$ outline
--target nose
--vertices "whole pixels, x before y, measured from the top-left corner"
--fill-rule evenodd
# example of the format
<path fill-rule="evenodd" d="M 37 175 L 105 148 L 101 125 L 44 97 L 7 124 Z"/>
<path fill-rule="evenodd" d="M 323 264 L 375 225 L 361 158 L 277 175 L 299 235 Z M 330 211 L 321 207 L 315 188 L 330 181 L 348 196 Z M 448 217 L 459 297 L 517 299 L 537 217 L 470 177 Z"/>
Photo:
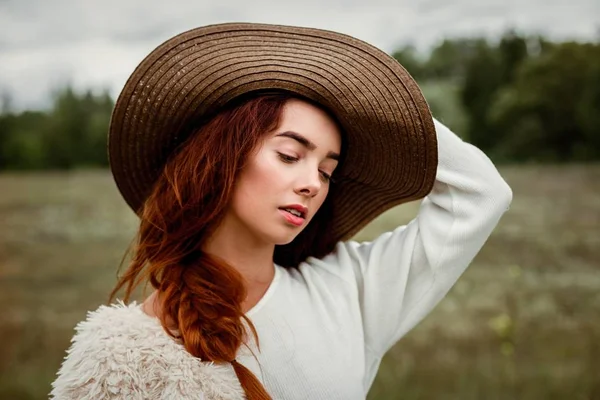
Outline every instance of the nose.
<path fill-rule="evenodd" d="M 322 183 L 320 177 L 320 172 L 316 170 L 316 173 L 308 173 L 298 180 L 298 184 L 295 190 L 297 194 L 308 197 L 314 197 L 318 194 L 321 189 Z"/>

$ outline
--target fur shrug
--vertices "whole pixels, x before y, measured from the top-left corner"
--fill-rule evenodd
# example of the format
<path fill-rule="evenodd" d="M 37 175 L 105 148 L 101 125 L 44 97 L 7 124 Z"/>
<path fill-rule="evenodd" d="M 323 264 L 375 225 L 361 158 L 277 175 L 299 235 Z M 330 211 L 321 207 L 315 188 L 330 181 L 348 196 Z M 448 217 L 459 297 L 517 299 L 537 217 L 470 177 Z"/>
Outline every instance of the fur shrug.
<path fill-rule="evenodd" d="M 55 400 L 148 399 L 192 399 L 221 400 L 244 399 L 244 392 L 231 365 L 204 362 L 188 353 L 184 347 L 165 332 L 158 319 L 147 316 L 135 302 L 127 306 L 121 302 L 108 306 L 102 306 L 88 314 L 87 318 L 76 326 L 76 333 L 56 379 L 53 383 L 50 398 Z"/>

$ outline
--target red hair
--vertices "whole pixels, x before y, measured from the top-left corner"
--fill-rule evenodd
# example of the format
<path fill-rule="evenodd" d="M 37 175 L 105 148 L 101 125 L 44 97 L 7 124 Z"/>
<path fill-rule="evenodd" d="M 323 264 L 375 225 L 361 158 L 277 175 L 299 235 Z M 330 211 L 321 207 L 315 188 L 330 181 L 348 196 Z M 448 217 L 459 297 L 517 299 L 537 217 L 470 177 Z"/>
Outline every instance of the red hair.
<path fill-rule="evenodd" d="M 124 300 L 128 301 L 134 289 L 143 281 L 149 282 L 158 291 L 161 310 L 158 316 L 165 330 L 173 337 L 181 341 L 188 352 L 204 361 L 231 362 L 248 399 L 271 399 L 260 382 L 247 368 L 235 361 L 237 350 L 247 340 L 244 320 L 258 344 L 257 333 L 252 323 L 243 313 L 241 305 L 247 294 L 242 276 L 236 269 L 220 259 L 203 251 L 203 246 L 210 235 L 217 228 L 227 209 L 237 177 L 252 153 L 267 134 L 279 125 L 285 104 L 291 97 L 284 93 L 257 96 L 225 108 L 189 137 L 167 162 L 144 205 L 131 263 L 111 293 L 111 301 L 120 289 L 126 288 Z M 290 245 L 278 247 L 274 255 L 274 262 L 286 266 L 296 265 L 314 249 L 316 255 L 323 255 L 334 247 L 331 241 L 321 237 L 317 241 L 317 232 L 325 232 L 330 208 L 327 201 L 308 226 Z"/>

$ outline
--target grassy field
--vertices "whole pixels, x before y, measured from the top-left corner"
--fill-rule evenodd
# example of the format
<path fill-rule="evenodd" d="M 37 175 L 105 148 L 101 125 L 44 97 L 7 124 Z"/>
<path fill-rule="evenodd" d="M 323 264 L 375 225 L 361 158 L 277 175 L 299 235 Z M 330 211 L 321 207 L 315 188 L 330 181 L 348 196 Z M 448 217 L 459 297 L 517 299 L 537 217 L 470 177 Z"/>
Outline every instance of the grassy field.
<path fill-rule="evenodd" d="M 600 399 L 600 165 L 557 167 L 505 167 L 500 169 L 513 188 L 514 200 L 511 208 L 467 272 L 432 314 L 405 337 L 384 359 L 369 399 Z M 0 399 L 44 399 L 72 335 L 74 324 L 85 317 L 85 312 L 106 301 L 124 250 L 134 234 L 136 219 L 121 200 L 109 174 L 103 170 L 71 173 L 0 175 L 0 303 L 3 307 L 0 317 Z M 357 236 L 366 240 L 415 216 L 417 204 L 411 204 L 388 211 Z"/>

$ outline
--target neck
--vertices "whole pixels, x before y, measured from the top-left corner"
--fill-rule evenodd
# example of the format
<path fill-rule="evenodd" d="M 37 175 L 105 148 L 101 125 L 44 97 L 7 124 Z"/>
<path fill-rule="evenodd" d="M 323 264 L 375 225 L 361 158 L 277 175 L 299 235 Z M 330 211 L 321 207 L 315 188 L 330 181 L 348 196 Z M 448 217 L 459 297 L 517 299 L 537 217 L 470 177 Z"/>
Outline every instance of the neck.
<path fill-rule="evenodd" d="M 275 245 L 261 240 L 244 229 L 240 229 L 239 225 L 226 217 L 204 246 L 204 251 L 222 259 L 241 274 L 245 282 L 249 300 L 258 296 L 262 297 L 274 277 L 274 270 L 273 257 Z"/>
<path fill-rule="evenodd" d="M 204 246 L 204 251 L 222 259 L 242 275 L 247 292 L 247 296 L 242 305 L 243 312 L 247 312 L 261 299 L 273 280 L 275 272 L 273 258 L 275 245 L 271 243 L 266 243 L 249 234 L 234 223 L 226 218 Z M 161 310 L 156 290 L 144 303 L 142 308 L 149 316 L 160 316 Z"/>

